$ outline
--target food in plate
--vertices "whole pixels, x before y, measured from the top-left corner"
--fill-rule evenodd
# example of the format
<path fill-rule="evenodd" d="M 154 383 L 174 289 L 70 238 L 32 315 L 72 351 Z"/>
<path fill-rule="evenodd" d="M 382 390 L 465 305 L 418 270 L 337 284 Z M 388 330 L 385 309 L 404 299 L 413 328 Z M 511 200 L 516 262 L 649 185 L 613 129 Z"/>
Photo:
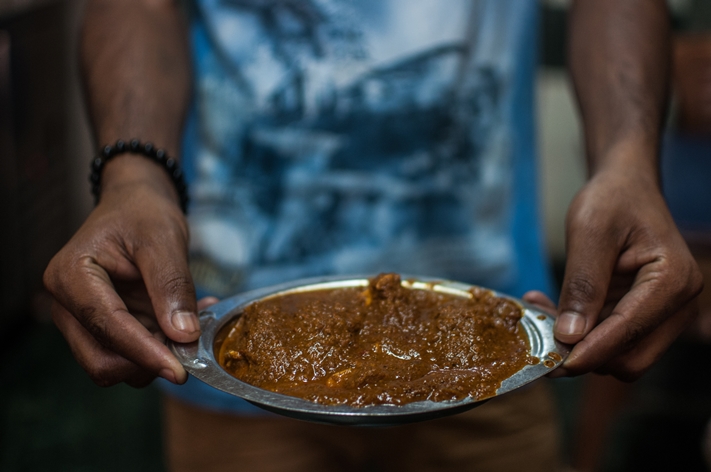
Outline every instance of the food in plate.
<path fill-rule="evenodd" d="M 530 344 L 520 322 L 524 309 L 512 299 L 495 296 L 490 290 L 474 287 L 463 297 L 436 290 L 436 284 L 430 284 L 427 290 L 404 287 L 398 274 L 381 274 L 369 281 L 369 286 L 297 292 L 272 296 L 250 304 L 217 335 L 215 342 L 215 355 L 220 365 L 233 376 L 256 387 L 329 405 L 348 405 L 357 407 L 382 404 L 398 405 L 427 400 L 438 402 L 469 397 L 481 400 L 495 395 L 502 382 L 526 366 L 540 361 L 530 355 Z"/>

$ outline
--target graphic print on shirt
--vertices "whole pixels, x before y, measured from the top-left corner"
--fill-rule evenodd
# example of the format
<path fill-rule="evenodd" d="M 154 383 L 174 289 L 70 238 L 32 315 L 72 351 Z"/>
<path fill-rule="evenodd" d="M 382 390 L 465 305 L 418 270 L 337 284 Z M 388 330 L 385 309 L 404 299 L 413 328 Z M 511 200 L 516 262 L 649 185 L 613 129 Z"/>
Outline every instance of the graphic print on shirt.
<path fill-rule="evenodd" d="M 198 261 L 214 261 L 231 274 L 234 285 L 209 287 L 217 293 L 269 284 L 299 277 L 337 273 L 369 273 L 385 270 L 472 280 L 479 276 L 488 281 L 510 277 L 513 261 L 509 216 L 511 176 L 508 106 L 515 18 L 508 1 L 426 0 L 204 0 L 200 10 L 208 27 L 204 30 L 206 49 L 197 59 L 198 116 L 200 144 L 197 151 L 194 191 L 192 250 Z M 203 270 L 208 286 L 211 271 Z"/>

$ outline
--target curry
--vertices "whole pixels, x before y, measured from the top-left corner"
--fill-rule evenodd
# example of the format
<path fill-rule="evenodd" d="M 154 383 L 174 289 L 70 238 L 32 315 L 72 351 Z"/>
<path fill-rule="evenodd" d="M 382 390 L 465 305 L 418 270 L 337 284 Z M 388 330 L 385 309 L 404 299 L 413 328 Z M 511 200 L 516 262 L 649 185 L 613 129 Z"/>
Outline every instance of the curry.
<path fill-rule="evenodd" d="M 366 406 L 380 404 L 400 405 L 423 400 L 442 401 L 470 398 L 483 399 L 493 396 L 503 381 L 529 364 L 537 363 L 538 359 L 530 356 L 530 345 L 520 322 L 524 311 L 515 301 L 498 297 L 488 290 L 473 288 L 467 298 L 430 290 L 419 290 L 403 287 L 398 274 L 382 274 L 370 280 L 368 288 L 346 288 L 279 295 L 249 304 L 238 318 L 228 324 L 216 341 L 216 358 L 225 370 L 242 381 L 264 389 L 329 405 Z"/>

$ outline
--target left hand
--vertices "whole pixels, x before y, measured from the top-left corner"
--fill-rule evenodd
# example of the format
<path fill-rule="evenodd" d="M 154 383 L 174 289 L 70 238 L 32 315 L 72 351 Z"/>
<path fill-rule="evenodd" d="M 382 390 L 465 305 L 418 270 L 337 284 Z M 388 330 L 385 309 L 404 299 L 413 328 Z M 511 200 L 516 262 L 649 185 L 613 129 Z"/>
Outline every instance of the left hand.
<path fill-rule="evenodd" d="M 567 260 L 554 335 L 559 341 L 574 345 L 570 355 L 561 367 L 552 373 L 552 377 L 580 375 L 592 371 L 613 375 L 621 380 L 630 381 L 637 379 L 657 360 L 697 314 L 696 297 L 702 289 L 702 275 L 667 208 L 656 181 L 613 169 L 598 172 L 577 195 L 570 207 L 567 220 Z"/>

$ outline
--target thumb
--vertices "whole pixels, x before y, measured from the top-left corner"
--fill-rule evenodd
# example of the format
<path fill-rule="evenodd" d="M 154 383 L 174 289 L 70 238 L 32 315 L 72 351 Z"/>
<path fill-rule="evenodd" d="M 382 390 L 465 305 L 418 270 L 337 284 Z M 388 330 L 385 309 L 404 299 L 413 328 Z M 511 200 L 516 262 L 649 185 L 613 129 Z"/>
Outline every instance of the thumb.
<path fill-rule="evenodd" d="M 582 340 L 585 336 L 597 323 L 599 314 L 605 303 L 607 292 L 618 255 L 616 245 L 603 236 L 590 234 L 590 226 L 583 229 L 569 231 L 566 266 L 559 304 L 559 314 L 554 327 L 554 335 L 560 341 L 567 344 L 574 344 Z"/>
<path fill-rule="evenodd" d="M 161 241 L 137 249 L 135 256 L 136 264 L 141 273 L 158 322 L 166 336 L 174 341 L 183 343 L 195 341 L 200 336 L 200 327 L 197 315 L 197 305 L 195 291 L 187 260 L 187 253 L 184 242 L 179 240 L 172 241 L 164 236 Z"/>

